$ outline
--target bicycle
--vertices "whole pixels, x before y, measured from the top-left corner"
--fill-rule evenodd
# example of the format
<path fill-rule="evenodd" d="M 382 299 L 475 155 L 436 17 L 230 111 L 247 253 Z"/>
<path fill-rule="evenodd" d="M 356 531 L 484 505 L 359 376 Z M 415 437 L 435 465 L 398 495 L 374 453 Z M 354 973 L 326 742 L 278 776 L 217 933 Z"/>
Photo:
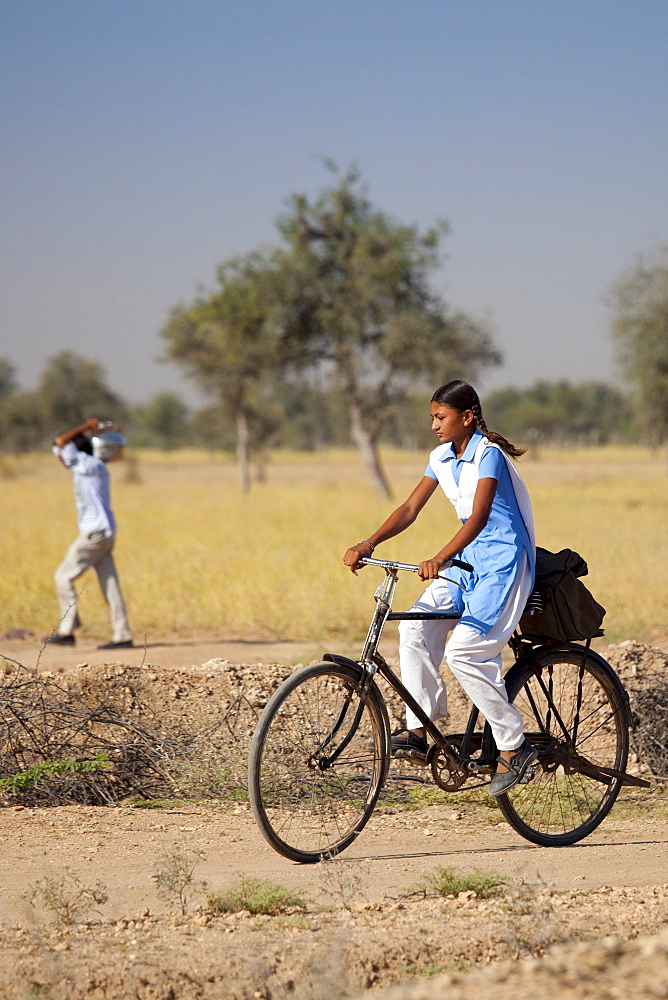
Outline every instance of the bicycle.
<path fill-rule="evenodd" d="M 392 602 L 400 571 L 418 572 L 417 565 L 363 557 L 359 562 L 385 569 L 385 578 L 375 591 L 376 605 L 359 661 L 327 652 L 322 661 L 297 670 L 272 694 L 259 719 L 250 748 L 248 770 L 251 811 L 264 837 L 277 852 L 295 862 L 312 863 L 337 855 L 353 842 L 370 818 L 385 783 L 392 758 L 388 711 L 376 678 L 380 675 L 420 719 L 432 741 L 426 758 L 411 761 L 411 750 L 403 751 L 403 758 L 429 769 L 437 786 L 446 791 L 459 791 L 472 776 L 486 782 L 495 772 L 497 751 L 489 725 L 477 729 L 479 710 L 472 706 L 464 733 L 444 735 L 414 700 L 377 649 L 386 622 L 410 619 L 457 619 L 457 614 L 441 612 L 392 612 Z M 525 839 L 543 846 L 568 846 L 588 836 L 609 813 L 623 785 L 649 787 L 648 781 L 626 773 L 631 715 L 628 696 L 613 668 L 587 643 L 539 639 L 516 631 L 508 642 L 516 660 L 505 676 L 509 700 L 523 713 L 526 737 L 538 750 L 538 759 L 519 784 L 496 800 L 506 820 Z M 444 567 L 472 568 L 453 558 Z"/>

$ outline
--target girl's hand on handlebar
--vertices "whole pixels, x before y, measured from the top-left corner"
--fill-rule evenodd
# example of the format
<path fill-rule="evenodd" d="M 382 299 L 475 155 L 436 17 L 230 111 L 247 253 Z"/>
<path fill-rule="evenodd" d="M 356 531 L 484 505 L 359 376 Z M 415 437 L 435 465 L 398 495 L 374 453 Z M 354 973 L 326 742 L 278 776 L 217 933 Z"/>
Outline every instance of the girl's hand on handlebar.
<path fill-rule="evenodd" d="M 433 559 L 423 561 L 419 563 L 418 575 L 421 580 L 432 580 L 438 578 L 440 571 L 447 560 L 440 558 L 431 558 Z"/>
<path fill-rule="evenodd" d="M 348 548 L 343 557 L 344 564 L 350 568 L 352 572 L 356 574 L 358 570 L 364 568 L 363 564 L 358 563 L 361 558 L 368 557 L 372 554 L 373 549 L 369 543 L 365 541 Z"/>

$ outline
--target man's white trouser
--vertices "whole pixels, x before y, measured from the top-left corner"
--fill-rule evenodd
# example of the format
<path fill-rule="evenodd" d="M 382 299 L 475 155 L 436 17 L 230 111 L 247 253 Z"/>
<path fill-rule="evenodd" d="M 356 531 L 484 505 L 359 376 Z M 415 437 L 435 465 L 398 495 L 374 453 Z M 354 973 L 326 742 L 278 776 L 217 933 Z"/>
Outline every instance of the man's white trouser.
<path fill-rule="evenodd" d="M 452 626 L 449 621 L 402 621 L 399 626 L 401 679 L 404 685 L 432 721 L 447 717 L 447 692 L 439 670 L 443 656 L 466 693 L 489 723 L 499 750 L 514 750 L 522 744 L 524 730 L 521 714 L 508 700 L 505 683 L 501 673 L 501 652 L 519 621 L 532 588 L 532 580 L 528 559 L 524 563 L 498 620 L 485 637 L 466 625 L 456 624 L 446 645 L 447 634 Z M 417 611 L 453 611 L 453 604 L 446 581 L 438 579 L 432 582 L 411 609 Z M 418 728 L 423 724 L 407 707 L 407 728 Z"/>
<path fill-rule="evenodd" d="M 109 607 L 112 630 L 112 641 L 117 642 L 127 641 L 132 638 L 122 594 L 112 553 L 115 537 L 105 537 L 103 532 L 95 532 L 90 535 L 81 535 L 70 545 L 62 562 L 55 571 L 54 579 L 61 612 L 59 632 L 64 635 L 71 634 L 80 623 L 77 611 L 77 594 L 73 584 L 88 568 L 93 567 L 96 571 L 102 592 Z"/>

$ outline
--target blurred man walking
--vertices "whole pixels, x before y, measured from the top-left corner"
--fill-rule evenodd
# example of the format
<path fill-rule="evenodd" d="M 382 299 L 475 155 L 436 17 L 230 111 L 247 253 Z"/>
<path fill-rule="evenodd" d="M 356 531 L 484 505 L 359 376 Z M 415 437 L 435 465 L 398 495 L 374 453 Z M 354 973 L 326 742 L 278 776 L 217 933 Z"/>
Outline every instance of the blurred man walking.
<path fill-rule="evenodd" d="M 54 437 L 53 452 L 73 474 L 79 534 L 70 546 L 54 577 L 61 614 L 59 630 L 41 640 L 50 644 L 69 646 L 75 645 L 74 630 L 80 626 L 74 582 L 90 567 L 94 568 L 110 612 L 112 631 L 112 641 L 98 648 L 103 649 L 130 648 L 133 644 L 122 594 L 112 553 L 115 541 L 116 525 L 110 502 L 109 475 L 105 464 L 121 458 L 126 440 L 121 434 L 94 417 L 79 426 Z"/>

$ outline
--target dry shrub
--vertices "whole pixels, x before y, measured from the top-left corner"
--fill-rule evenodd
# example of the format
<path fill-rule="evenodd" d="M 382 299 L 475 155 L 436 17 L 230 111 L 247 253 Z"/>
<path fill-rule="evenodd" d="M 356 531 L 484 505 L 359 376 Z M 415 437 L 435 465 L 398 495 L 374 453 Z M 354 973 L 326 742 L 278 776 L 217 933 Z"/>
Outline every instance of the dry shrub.
<path fill-rule="evenodd" d="M 129 798 L 144 800 L 171 797 L 245 799 L 248 749 L 260 710 L 288 667 L 233 666 L 222 660 L 185 670 L 107 665 L 83 667 L 59 680 L 5 659 L 5 674 L 0 680 L 0 799 L 32 805 L 81 804 L 106 804 Z"/>
<path fill-rule="evenodd" d="M 167 775 L 165 764 L 174 748 L 169 748 L 147 728 L 123 716 L 110 701 L 112 690 L 105 699 L 85 700 L 55 681 L 15 662 L 13 671 L 4 675 L 0 688 L 0 776 L 4 796 L 29 804 L 49 805 L 74 803 L 105 804 L 132 794 L 152 794 L 164 788 Z"/>
<path fill-rule="evenodd" d="M 434 871 L 425 875 L 419 883 L 409 892 L 425 898 L 431 896 L 449 898 L 456 898 L 460 893 L 469 894 L 482 899 L 500 895 L 505 891 L 503 877 L 497 872 L 476 870 L 468 873 L 460 872 L 453 866 L 437 866 Z"/>
<path fill-rule="evenodd" d="M 668 779 L 668 680 L 662 680 L 650 689 L 635 692 L 632 703 L 634 724 L 633 739 L 639 750 L 639 756 L 647 765 L 654 776 Z"/>
<path fill-rule="evenodd" d="M 631 733 L 632 743 L 641 765 L 657 778 L 668 779 L 668 653 L 660 649 L 629 640 L 616 646 L 610 646 L 605 654 L 619 675 L 629 694 L 634 727 Z"/>
<path fill-rule="evenodd" d="M 161 856 L 159 864 L 152 877 L 155 883 L 159 897 L 164 899 L 177 901 L 182 915 L 185 916 L 193 896 L 198 890 L 204 891 L 206 887 L 206 881 L 195 882 L 194 877 L 195 868 L 205 857 L 205 852 L 198 848 L 191 850 L 181 847 L 172 850 Z"/>
<path fill-rule="evenodd" d="M 98 912 L 97 908 L 107 902 L 108 898 L 105 885 L 99 881 L 91 886 L 86 886 L 77 875 L 65 867 L 60 873 L 38 879 L 23 897 L 33 906 L 42 908 L 53 914 L 58 925 L 69 926 L 81 922 L 92 912 Z"/>

